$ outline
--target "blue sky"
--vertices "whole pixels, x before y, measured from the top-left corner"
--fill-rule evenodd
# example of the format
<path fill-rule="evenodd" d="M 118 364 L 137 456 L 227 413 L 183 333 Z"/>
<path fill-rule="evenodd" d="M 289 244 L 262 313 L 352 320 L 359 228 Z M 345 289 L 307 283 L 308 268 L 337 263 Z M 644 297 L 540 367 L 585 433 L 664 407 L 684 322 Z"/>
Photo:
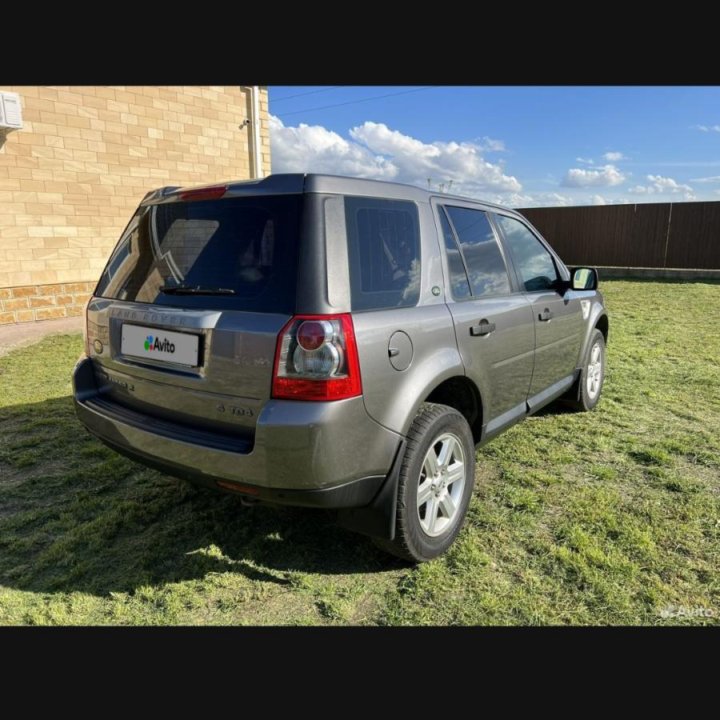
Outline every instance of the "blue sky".
<path fill-rule="evenodd" d="M 269 87 L 273 172 L 329 172 L 405 182 L 428 187 L 428 176 L 434 186 L 515 206 L 599 204 L 707 200 L 720 200 L 720 87 L 381 87 L 273 86 Z"/>

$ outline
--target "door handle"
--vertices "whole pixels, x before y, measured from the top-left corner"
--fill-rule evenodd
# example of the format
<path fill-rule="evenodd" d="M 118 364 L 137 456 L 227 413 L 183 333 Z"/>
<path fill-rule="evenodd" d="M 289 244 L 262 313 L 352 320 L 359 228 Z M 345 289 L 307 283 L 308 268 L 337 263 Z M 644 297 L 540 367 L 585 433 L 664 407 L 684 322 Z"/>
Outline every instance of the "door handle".
<path fill-rule="evenodd" d="M 549 321 L 553 317 L 553 313 L 547 308 L 546 307 L 538 316 L 539 320 L 545 322 L 545 321 Z"/>
<path fill-rule="evenodd" d="M 492 323 L 485 319 L 482 319 L 478 325 L 472 326 L 470 328 L 470 332 L 471 336 L 484 336 L 489 334 L 493 332 L 496 328 L 496 324 Z"/>

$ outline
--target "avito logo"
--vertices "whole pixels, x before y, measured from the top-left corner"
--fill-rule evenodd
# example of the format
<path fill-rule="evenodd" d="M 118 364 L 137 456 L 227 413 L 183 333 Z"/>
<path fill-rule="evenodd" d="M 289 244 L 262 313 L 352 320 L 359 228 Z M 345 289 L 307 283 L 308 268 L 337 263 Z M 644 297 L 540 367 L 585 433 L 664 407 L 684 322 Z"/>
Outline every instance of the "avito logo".
<path fill-rule="evenodd" d="M 148 335 L 144 343 L 144 349 L 147 351 L 153 351 L 164 352 L 172 354 L 175 352 L 175 345 L 166 338 L 162 340 L 158 337 L 153 337 L 152 335 Z"/>

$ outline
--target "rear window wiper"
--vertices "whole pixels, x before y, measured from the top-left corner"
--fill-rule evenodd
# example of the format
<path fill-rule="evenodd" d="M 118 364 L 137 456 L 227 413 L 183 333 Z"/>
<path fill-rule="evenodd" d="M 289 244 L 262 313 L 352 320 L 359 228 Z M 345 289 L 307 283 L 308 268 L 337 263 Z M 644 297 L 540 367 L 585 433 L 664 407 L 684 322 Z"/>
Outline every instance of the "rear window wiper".
<path fill-rule="evenodd" d="M 165 286 L 159 289 L 163 294 L 180 295 L 236 295 L 235 290 L 227 288 L 181 285 L 175 286 Z"/>

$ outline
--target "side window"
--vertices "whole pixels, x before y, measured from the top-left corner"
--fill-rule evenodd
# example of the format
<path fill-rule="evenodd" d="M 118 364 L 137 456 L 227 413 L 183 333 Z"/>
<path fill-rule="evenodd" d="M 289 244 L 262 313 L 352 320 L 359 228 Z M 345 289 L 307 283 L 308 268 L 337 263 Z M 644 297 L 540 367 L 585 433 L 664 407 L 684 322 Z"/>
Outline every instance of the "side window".
<path fill-rule="evenodd" d="M 345 208 L 351 288 L 351 301 L 353 310 L 367 310 L 414 306 L 418 303 L 420 287 L 420 239 L 417 207 L 413 202 L 348 196 L 345 199 Z"/>
<path fill-rule="evenodd" d="M 515 266 L 519 273 L 526 292 L 536 292 L 551 289 L 558 278 L 557 271 L 552 256 L 533 233 L 521 222 L 513 218 L 501 215 L 495 215 L 512 254 Z"/>
<path fill-rule="evenodd" d="M 509 278 L 503 257 L 486 213 L 480 210 L 458 207 L 447 206 L 446 210 L 458 237 L 467 270 L 473 297 L 508 294 L 510 290 Z"/>
<path fill-rule="evenodd" d="M 439 208 L 439 215 L 446 251 L 450 276 L 451 291 L 454 299 L 460 300 L 465 299 L 471 296 L 470 286 L 463 260 L 452 229 L 443 208 Z"/>

